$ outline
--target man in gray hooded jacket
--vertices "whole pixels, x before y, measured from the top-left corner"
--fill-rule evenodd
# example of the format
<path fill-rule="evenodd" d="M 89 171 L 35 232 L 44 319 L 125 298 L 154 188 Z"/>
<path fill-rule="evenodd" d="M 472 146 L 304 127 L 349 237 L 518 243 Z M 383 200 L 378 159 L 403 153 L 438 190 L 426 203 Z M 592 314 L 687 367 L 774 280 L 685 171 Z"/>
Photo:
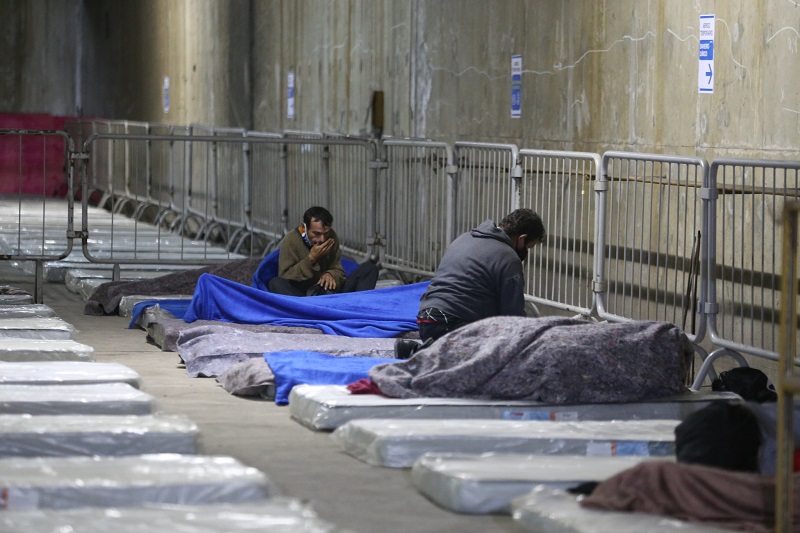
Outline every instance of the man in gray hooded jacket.
<path fill-rule="evenodd" d="M 408 358 L 422 346 L 427 346 L 446 333 L 468 323 L 494 316 L 525 316 L 524 281 L 522 263 L 527 257 L 529 249 L 542 242 L 545 236 L 545 230 L 541 217 L 530 209 L 517 209 L 505 217 L 498 226 L 490 219 L 456 238 L 448 247 L 427 290 L 422 296 L 417 319 L 422 345 L 412 340 L 399 339 L 395 345 L 395 355 L 399 358 Z"/>

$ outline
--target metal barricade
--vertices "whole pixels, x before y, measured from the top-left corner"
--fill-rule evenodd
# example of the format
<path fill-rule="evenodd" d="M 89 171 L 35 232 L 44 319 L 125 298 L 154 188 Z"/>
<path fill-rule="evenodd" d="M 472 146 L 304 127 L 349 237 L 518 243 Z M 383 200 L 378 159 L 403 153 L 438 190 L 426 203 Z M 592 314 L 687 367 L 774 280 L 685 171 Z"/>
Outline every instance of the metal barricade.
<path fill-rule="evenodd" d="M 595 204 L 594 195 L 601 162 L 599 154 L 523 149 L 519 151 L 522 176 L 520 205 L 534 210 L 542 217 L 547 236 L 544 242 L 532 250 L 525 266 L 526 293 L 533 302 L 588 316 L 592 313 L 594 306 L 592 284 L 594 273 Z"/>
<path fill-rule="evenodd" d="M 281 211 L 287 214 L 287 231 L 302 222 L 302 217 L 306 209 L 315 205 L 326 207 L 334 216 L 334 228 L 339 236 L 342 253 L 356 258 L 374 255 L 376 181 L 380 165 L 375 144 L 367 139 L 343 137 L 326 137 L 290 131 L 281 141 L 285 144 L 287 205 Z"/>
<path fill-rule="evenodd" d="M 73 140 L 64 131 L 0 130 L 0 169 L 3 175 L 0 208 L 0 260 L 20 262 L 23 267 L 33 264 L 35 278 L 34 297 L 35 303 L 43 303 L 43 262 L 63 259 L 72 253 L 74 230 L 73 207 L 74 198 L 72 168 L 68 158 L 74 150 Z M 52 197 L 54 191 L 62 192 L 67 201 Z"/>
<path fill-rule="evenodd" d="M 259 248 L 264 255 L 274 248 L 287 231 L 287 188 L 283 169 L 286 157 L 285 144 L 279 142 L 283 135 L 257 132 L 247 132 L 245 137 L 255 139 L 270 139 L 275 142 L 247 142 L 249 165 L 246 170 L 249 176 L 249 188 L 244 191 L 246 195 L 245 212 L 249 224 L 250 256 Z M 244 240 L 234 246 L 235 251 L 239 249 Z M 264 241 L 256 247 L 257 238 Z"/>
<path fill-rule="evenodd" d="M 519 162 L 519 151 L 516 145 L 466 142 L 456 142 L 455 147 L 458 169 L 458 177 L 456 181 L 455 202 L 455 221 L 451 240 L 461 233 L 477 226 L 488 218 L 499 223 L 504 216 L 520 206 L 519 199 L 519 184 L 522 172 Z"/>
<path fill-rule="evenodd" d="M 454 229 L 455 189 L 454 182 L 457 171 L 453 148 L 446 143 L 420 140 L 396 139 L 385 139 L 382 143 L 383 158 L 387 168 L 379 185 L 380 192 L 378 233 L 382 246 L 381 265 L 387 269 L 417 276 L 432 276 L 443 254 L 453 237 Z"/>
<path fill-rule="evenodd" d="M 779 270 L 781 264 L 780 245 L 783 239 L 779 216 L 787 202 L 796 200 L 800 194 L 800 162 L 735 159 L 717 159 L 711 165 L 709 176 L 709 189 L 714 192 L 709 231 L 711 235 L 708 269 L 709 286 L 708 327 L 711 340 L 717 349 L 709 355 L 710 362 L 722 355 L 728 355 L 746 364 L 738 354 L 746 354 L 770 360 L 777 361 L 779 318 L 776 311 L 787 294 L 781 292 Z"/>
<path fill-rule="evenodd" d="M 636 319 L 669 321 L 682 327 L 703 359 L 706 351 L 698 345 L 705 335 L 706 326 L 705 317 L 697 302 L 705 302 L 705 278 L 700 274 L 707 247 L 703 241 L 709 239 L 709 232 L 704 225 L 710 208 L 704 183 L 708 168 L 705 159 L 620 152 L 608 152 L 603 155 L 600 178 L 596 185 L 598 216 L 595 249 L 597 256 L 595 283 L 597 313 L 600 318 L 612 321 Z"/>
<path fill-rule="evenodd" d="M 797 363 L 798 341 L 797 327 L 798 319 L 798 272 L 800 272 L 800 203 L 794 200 L 785 204 L 783 208 L 782 243 L 781 292 L 783 296 L 780 307 L 781 313 L 779 339 L 779 351 L 777 389 L 778 394 L 776 479 L 775 490 L 775 520 L 777 533 L 788 533 L 793 531 L 794 489 L 793 477 L 795 450 L 794 426 L 795 422 L 795 395 L 800 394 L 800 378 L 795 369 Z"/>
<path fill-rule="evenodd" d="M 321 206 L 330 210 L 334 216 L 334 224 L 338 226 L 339 213 L 332 212 L 328 165 L 330 155 L 329 150 L 323 141 L 323 135 L 318 133 L 289 131 L 284 133 L 284 137 L 287 141 L 283 146 L 284 153 L 283 178 L 286 185 L 286 231 L 300 223 L 305 210 L 312 206 Z M 312 142 L 302 142 L 304 139 Z"/>

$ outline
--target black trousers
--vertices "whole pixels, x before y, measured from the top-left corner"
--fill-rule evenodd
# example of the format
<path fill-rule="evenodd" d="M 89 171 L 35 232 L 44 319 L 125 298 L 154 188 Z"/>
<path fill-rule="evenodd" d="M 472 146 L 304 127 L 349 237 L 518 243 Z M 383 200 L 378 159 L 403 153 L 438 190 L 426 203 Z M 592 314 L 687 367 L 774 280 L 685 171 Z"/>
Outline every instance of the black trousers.
<path fill-rule="evenodd" d="M 366 261 L 358 266 L 346 279 L 344 284 L 340 291 L 328 291 L 327 294 L 332 294 L 337 292 L 344 293 L 354 292 L 374 289 L 376 285 L 379 273 L 379 270 L 375 264 L 369 261 Z M 269 291 L 273 293 L 294 296 L 307 296 L 310 290 L 314 288 L 316 284 L 309 280 L 301 282 L 290 280 L 276 276 L 268 284 Z M 326 294 L 326 291 L 320 291 L 316 295 Z"/>

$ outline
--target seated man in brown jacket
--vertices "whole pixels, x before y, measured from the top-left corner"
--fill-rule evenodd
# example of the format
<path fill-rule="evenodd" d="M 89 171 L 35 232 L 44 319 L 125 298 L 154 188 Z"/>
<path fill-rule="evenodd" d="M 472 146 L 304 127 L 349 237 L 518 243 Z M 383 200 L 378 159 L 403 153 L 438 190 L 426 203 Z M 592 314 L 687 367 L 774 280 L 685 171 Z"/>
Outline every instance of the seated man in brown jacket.
<path fill-rule="evenodd" d="M 303 216 L 303 224 L 288 233 L 281 241 L 278 266 L 278 275 L 269 282 L 269 291 L 275 293 L 296 296 L 310 296 L 375 289 L 378 276 L 378 269 L 374 263 L 367 261 L 357 267 L 350 276 L 346 276 L 342 264 L 338 237 L 332 228 L 333 217 L 329 211 L 322 207 L 317 206 L 307 209 Z"/>

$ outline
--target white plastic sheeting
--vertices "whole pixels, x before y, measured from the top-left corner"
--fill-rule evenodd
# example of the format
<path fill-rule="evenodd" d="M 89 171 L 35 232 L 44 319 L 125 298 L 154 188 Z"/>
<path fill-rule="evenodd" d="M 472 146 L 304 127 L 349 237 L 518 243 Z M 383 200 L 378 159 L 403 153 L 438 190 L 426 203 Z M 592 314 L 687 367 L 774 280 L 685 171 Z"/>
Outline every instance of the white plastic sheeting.
<path fill-rule="evenodd" d="M 435 418 L 462 419 L 549 420 L 554 421 L 641 419 L 683 419 L 691 413 L 704 407 L 713 401 L 742 401 L 738 395 L 728 392 L 687 392 L 655 401 L 628 403 L 567 405 L 556 405 L 524 401 L 478 400 L 443 398 L 396 399 L 373 394 L 351 394 L 344 385 L 297 385 L 290 392 L 289 407 L 291 416 L 303 425 L 316 430 L 332 430 L 353 419 L 375 418 L 394 419 L 431 419 Z"/>
<path fill-rule="evenodd" d="M 244 503 L 264 500 L 275 494 L 276 490 L 266 475 L 254 468 L 246 466 L 231 457 L 166 454 L 122 457 L 47 457 L 0 459 L 0 470 L 4 497 L 0 499 L 0 508 L 5 510 L 90 507 L 129 507 L 155 503 L 193 505 L 219 503 Z"/>
<path fill-rule="evenodd" d="M 6 384 L 0 385 L 0 414 L 65 415 L 140 415 L 151 414 L 154 410 L 154 397 L 126 383 L 96 383 L 94 384 L 62 385 L 46 385 Z"/>
<path fill-rule="evenodd" d="M 27 415 L 0 415 L 0 457 L 71 456 L 89 456 L 93 455 L 114 456 L 136 455 L 156 453 L 196 454 L 199 447 L 199 431 L 197 425 L 186 417 L 173 415 L 118 416 L 108 415 L 47 415 L 35 416 Z"/>
<path fill-rule="evenodd" d="M 459 513 L 474 514 L 508 513 L 513 499 L 529 492 L 536 486 L 541 484 L 565 490 L 585 482 L 602 481 L 645 460 L 657 460 L 641 456 L 625 456 L 607 457 L 566 455 L 476 454 L 427 453 L 417 459 L 412 468 L 411 474 L 414 485 L 424 495 L 443 508 Z"/>
<path fill-rule="evenodd" d="M 674 455 L 674 429 L 680 421 L 670 420 L 583 421 L 571 422 L 484 420 L 407 420 L 364 419 L 349 421 L 335 430 L 331 436 L 347 453 L 371 465 L 393 467 L 410 467 L 424 452 L 481 453 L 497 452 L 508 453 L 613 456 L 622 455 L 665 456 Z"/>
<path fill-rule="evenodd" d="M 9 511 L 0 513 L 0 532 L 55 532 L 86 533 L 140 533 L 163 532 L 198 533 L 347 533 L 334 525 L 322 520 L 308 507 L 296 500 L 290 499 L 275 499 L 256 504 L 218 504 L 187 506 L 158 506 L 119 508 L 89 508 L 66 510 Z"/>
<path fill-rule="evenodd" d="M 90 346 L 71 340 L 43 340 L 12 338 L 5 338 L 0 334 L 0 361 L 15 362 L 46 361 L 94 361 L 94 349 Z"/>
<path fill-rule="evenodd" d="M 719 533 L 727 530 L 694 524 L 666 517 L 641 513 L 630 513 L 585 509 L 580 506 L 575 496 L 560 490 L 539 486 L 526 495 L 515 499 L 512 504 L 512 514 L 515 521 L 523 531 L 555 533 L 574 533 L 581 532 L 604 533 L 687 533 L 691 532 L 702 533 Z"/>
<path fill-rule="evenodd" d="M 134 387 L 139 388 L 141 381 L 140 375 L 134 370 L 124 365 L 116 363 L 109 363 L 74 361 L 5 362 L 0 360 L 0 385 L 16 384 L 39 385 L 72 385 L 102 383 L 126 383 Z"/>
<path fill-rule="evenodd" d="M 0 339 L 27 339 L 50 340 L 69 340 L 76 329 L 72 325 L 57 317 L 47 317 L 45 318 L 0 318 Z"/>

